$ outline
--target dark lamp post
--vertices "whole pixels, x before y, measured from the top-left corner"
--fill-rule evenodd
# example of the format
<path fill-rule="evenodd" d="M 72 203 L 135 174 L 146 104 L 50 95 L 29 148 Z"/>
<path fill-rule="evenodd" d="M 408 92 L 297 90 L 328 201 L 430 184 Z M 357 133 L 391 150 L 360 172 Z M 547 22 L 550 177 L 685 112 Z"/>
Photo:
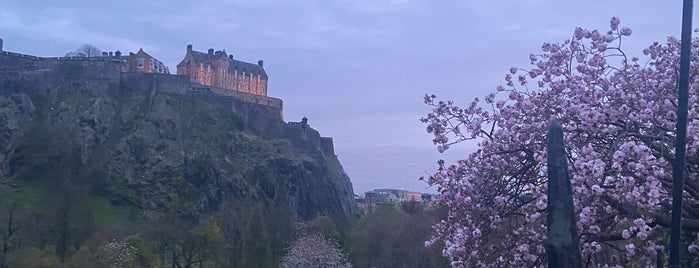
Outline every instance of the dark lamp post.
<path fill-rule="evenodd" d="M 675 160 L 673 167 L 672 208 L 671 234 L 669 252 L 670 250 L 670 268 L 680 268 L 680 246 L 682 198 L 684 179 L 686 140 L 688 109 L 689 71 L 690 67 L 690 54 L 692 34 L 692 30 L 693 0 L 684 0 L 683 5 L 682 28 L 681 40 L 680 63 L 678 94 L 678 114 L 676 131 L 676 137 Z"/>

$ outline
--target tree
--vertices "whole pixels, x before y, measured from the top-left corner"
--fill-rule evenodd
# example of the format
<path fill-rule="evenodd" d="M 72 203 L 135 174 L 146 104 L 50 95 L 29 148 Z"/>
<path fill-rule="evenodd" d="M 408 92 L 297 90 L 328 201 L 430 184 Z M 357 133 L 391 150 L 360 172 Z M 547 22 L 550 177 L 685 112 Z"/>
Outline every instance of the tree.
<path fill-rule="evenodd" d="M 4 226 L 0 225 L 0 238 L 2 241 L 2 246 L 0 254 L 0 267 L 6 267 L 5 258 L 12 247 L 17 246 L 15 245 L 19 244 L 17 237 L 17 232 L 19 229 L 15 213 L 17 209 L 17 201 L 15 200 L 12 205 L 7 212 L 7 216 L 3 218 L 3 223 L 7 223 Z"/>
<path fill-rule="evenodd" d="M 125 241 L 114 239 L 108 241 L 103 237 L 101 233 L 97 232 L 85 241 L 81 246 L 70 258 L 65 267 L 140 267 L 137 259 L 139 254 L 138 249 L 129 243 Z"/>
<path fill-rule="evenodd" d="M 383 267 L 402 267 L 406 268 L 419 267 L 446 267 L 448 264 L 445 258 L 440 255 L 438 250 L 434 248 L 428 248 L 424 247 L 424 241 L 429 238 L 432 232 L 431 227 L 437 220 L 439 216 L 439 210 L 434 208 L 425 208 L 417 202 L 405 202 L 399 206 L 392 204 L 379 204 L 373 212 L 361 217 L 349 235 L 349 251 L 352 262 L 358 268 Z"/>
<path fill-rule="evenodd" d="M 299 224 L 298 236 L 290 245 L 285 255 L 283 256 L 279 267 L 284 268 L 309 268 L 318 267 L 341 268 L 348 268 L 353 267 L 345 257 L 340 246 L 332 238 L 327 235 L 312 229 L 304 223 Z"/>
<path fill-rule="evenodd" d="M 47 246 L 46 248 L 40 249 L 32 247 L 21 249 L 8 254 L 7 261 L 8 267 L 64 267 L 60 261 L 53 247 Z"/>
<path fill-rule="evenodd" d="M 195 227 L 190 230 L 183 228 L 184 224 L 174 223 L 171 218 L 169 222 L 163 221 L 155 224 L 159 229 L 155 236 L 155 246 L 160 256 L 160 266 L 185 267 L 216 267 L 221 266 L 218 259 L 222 254 L 224 239 L 223 232 L 217 224 L 212 218 L 202 218 Z"/>
<path fill-rule="evenodd" d="M 223 203 L 217 213 L 218 223 L 225 239 L 224 247 L 225 255 L 228 259 L 228 266 L 233 267 L 278 267 L 281 258 L 280 254 L 285 248 L 293 233 L 291 220 L 293 213 L 287 207 L 270 205 L 257 200 L 231 200 Z"/>
<path fill-rule="evenodd" d="M 452 266 L 463 267 L 543 266 L 545 262 L 546 157 L 546 128 L 551 117 L 558 118 L 563 126 L 568 155 L 583 258 L 587 266 L 605 265 L 648 266 L 655 262 L 657 249 L 668 241 L 669 211 L 674 149 L 676 116 L 676 94 L 680 44 L 677 38 L 669 37 L 665 44 L 655 43 L 643 50 L 644 59 L 629 56 L 621 48 L 622 39 L 631 34 L 630 28 L 619 28 L 619 19 L 615 17 L 610 20 L 610 31 L 601 31 L 576 28 L 572 38 L 561 43 L 544 43 L 540 54 L 530 54 L 532 67 L 528 69 L 511 68 L 505 79 L 506 85 L 486 96 L 483 104 L 477 98 L 466 107 L 459 107 L 452 101 L 440 101 L 434 95 L 425 97 L 425 102 L 432 107 L 432 112 L 422 118 L 439 152 L 461 142 L 470 141 L 477 144 L 477 151 L 451 165 L 439 160 L 437 171 L 427 181 L 439 190 L 436 202 L 448 208 L 448 217 L 434 226 L 437 233 L 429 242 L 444 241 L 443 254 L 451 259 Z M 699 223 L 699 71 L 693 64 L 691 78 L 687 155 L 687 179 L 684 188 L 683 227 L 689 238 L 685 242 L 684 258 L 689 266 L 696 261 Z M 699 40 L 694 39 L 691 54 L 692 62 L 699 63 Z"/>
<path fill-rule="evenodd" d="M 102 55 L 102 51 L 100 49 L 93 45 L 89 44 L 84 44 L 79 47 L 79 48 L 72 52 L 67 53 L 65 57 L 93 57 L 100 56 Z"/>

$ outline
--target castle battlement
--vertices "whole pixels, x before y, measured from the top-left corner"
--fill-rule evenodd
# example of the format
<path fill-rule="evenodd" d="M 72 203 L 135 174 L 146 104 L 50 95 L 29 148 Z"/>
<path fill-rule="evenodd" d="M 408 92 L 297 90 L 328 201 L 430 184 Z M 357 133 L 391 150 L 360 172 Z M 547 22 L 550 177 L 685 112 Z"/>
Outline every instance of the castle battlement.
<path fill-rule="evenodd" d="M 266 113 L 283 120 L 283 100 L 266 96 L 266 74 L 264 74 L 264 91 L 252 90 L 251 85 L 261 87 L 262 83 L 245 84 L 246 90 L 239 91 L 228 88 L 205 85 L 188 75 L 172 75 L 161 62 L 141 50 L 137 53 L 132 53 L 128 56 L 122 56 L 120 52 L 104 54 L 100 56 L 84 57 L 42 57 L 2 50 L 2 39 L 0 39 L 0 78 L 11 79 L 19 79 L 31 77 L 38 72 L 43 72 L 60 69 L 64 64 L 79 64 L 90 78 L 109 79 L 116 83 L 149 83 L 140 88 L 147 88 L 162 92 L 185 94 L 205 94 L 223 98 L 232 98 L 248 103 L 259 105 L 265 108 Z M 248 70 L 248 77 L 241 71 L 240 78 L 249 82 L 253 81 Z M 262 63 L 258 63 L 260 71 Z M 226 57 L 230 64 L 230 58 Z M 244 70 L 252 69 L 248 67 Z M 261 75 L 256 79 L 261 79 Z"/>
<path fill-rule="evenodd" d="M 113 56 L 81 57 L 66 56 L 62 57 L 43 57 L 6 51 L 0 51 L 0 54 L 27 60 L 46 61 L 54 61 L 58 60 L 65 61 L 104 61 L 123 62 L 118 58 Z"/>

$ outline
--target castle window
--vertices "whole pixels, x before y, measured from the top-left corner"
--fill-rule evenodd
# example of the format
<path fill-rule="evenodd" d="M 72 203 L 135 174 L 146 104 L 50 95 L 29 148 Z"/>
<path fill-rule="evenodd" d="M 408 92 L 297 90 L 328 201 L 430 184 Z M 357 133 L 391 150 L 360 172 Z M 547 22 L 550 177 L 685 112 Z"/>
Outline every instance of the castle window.
<path fill-rule="evenodd" d="M 144 66 L 144 58 L 137 58 L 137 67 L 139 68 L 143 68 Z"/>

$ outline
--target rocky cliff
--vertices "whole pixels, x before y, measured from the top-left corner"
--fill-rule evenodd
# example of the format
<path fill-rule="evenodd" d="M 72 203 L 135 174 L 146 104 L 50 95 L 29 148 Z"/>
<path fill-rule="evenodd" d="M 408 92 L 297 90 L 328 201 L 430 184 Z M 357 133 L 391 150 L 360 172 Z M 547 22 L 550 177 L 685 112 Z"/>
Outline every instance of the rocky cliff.
<path fill-rule="evenodd" d="M 173 213 L 187 217 L 194 217 L 218 210 L 223 201 L 239 199 L 259 200 L 279 206 L 287 206 L 303 218 L 310 219 L 320 215 L 329 215 L 341 226 L 348 226 L 358 214 L 350 181 L 331 149 L 322 140 L 318 132 L 309 127 L 292 126 L 284 122 L 265 106 L 230 97 L 222 97 L 209 92 L 188 90 L 188 81 L 184 77 L 147 74 L 120 74 L 113 66 L 96 63 L 64 62 L 48 68 L 28 71 L 0 73 L 0 167 L 6 178 L 1 184 L 0 191 L 20 191 L 27 181 L 45 180 L 60 176 L 73 176 L 82 178 L 73 182 L 90 185 L 115 208 L 134 207 L 141 218 Z M 71 162 L 73 155 L 77 164 Z"/>

